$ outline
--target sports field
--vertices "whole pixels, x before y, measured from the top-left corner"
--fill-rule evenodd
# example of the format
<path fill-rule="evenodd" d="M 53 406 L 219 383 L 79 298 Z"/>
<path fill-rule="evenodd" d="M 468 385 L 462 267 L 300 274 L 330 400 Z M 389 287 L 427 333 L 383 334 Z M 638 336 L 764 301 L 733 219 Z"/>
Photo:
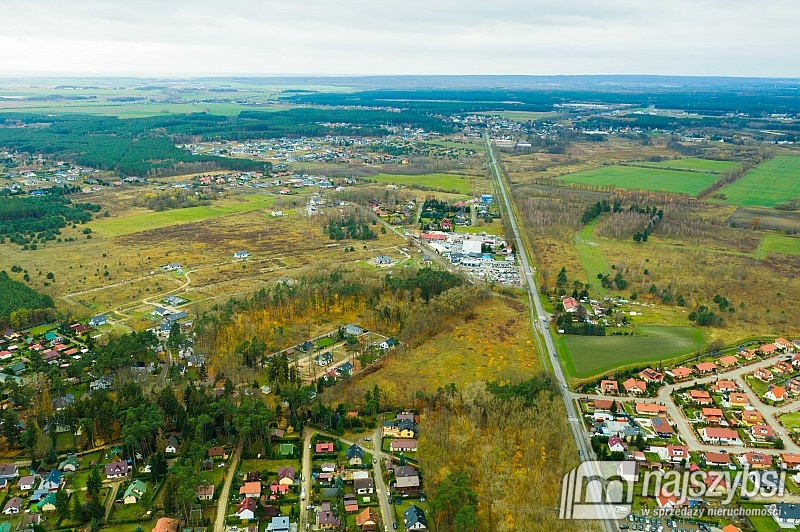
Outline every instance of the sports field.
<path fill-rule="evenodd" d="M 677 326 L 639 326 L 637 330 L 638 336 L 607 336 L 603 337 L 568 335 L 561 336 L 558 340 L 564 354 L 564 363 L 567 370 L 572 376 L 579 378 L 587 378 L 611 371 L 617 368 L 633 364 L 664 361 L 698 350 L 705 345 L 702 332 L 698 328 Z"/>
<path fill-rule="evenodd" d="M 641 166 L 645 166 L 654 168 L 686 170 L 692 171 L 716 173 L 738 166 L 738 163 L 731 161 L 720 161 L 696 158 L 686 158 L 656 162 L 635 162 L 629 163 Z"/>
<path fill-rule="evenodd" d="M 756 206 L 773 207 L 783 202 L 800 197 L 800 156 L 791 156 L 781 155 L 773 158 L 757 166 L 736 181 L 720 189 L 717 193 L 725 195 L 725 201 L 730 204 L 749 206 Z"/>
<path fill-rule="evenodd" d="M 234 213 L 239 213 L 252 211 L 269 206 L 274 201 L 274 197 L 263 195 L 251 195 L 236 201 L 228 200 L 221 201 L 208 206 L 201 206 L 175 209 L 159 212 L 149 212 L 109 219 L 103 219 L 89 223 L 93 231 L 107 237 L 114 237 L 154 229 L 228 215 Z"/>
<path fill-rule="evenodd" d="M 462 194 L 470 194 L 470 176 L 465 175 L 438 173 L 415 175 L 408 175 L 386 174 L 381 173 L 368 178 L 381 183 L 386 183 L 409 186 L 415 185 L 450 192 L 454 192 Z"/>
<path fill-rule="evenodd" d="M 604 292 L 597 278 L 598 274 L 606 275 L 610 273 L 611 269 L 604 256 L 599 246 L 594 240 L 593 229 L 596 222 L 592 222 L 585 227 L 574 236 L 574 240 L 577 252 L 581 263 L 586 273 L 586 281 L 600 292 Z"/>
<path fill-rule="evenodd" d="M 648 169 L 626 166 L 612 165 L 569 174 L 559 177 L 564 181 L 570 183 L 582 183 L 600 186 L 614 186 L 618 188 L 663 191 L 696 195 L 715 181 L 717 176 L 710 173 L 692 172 L 661 169 Z"/>

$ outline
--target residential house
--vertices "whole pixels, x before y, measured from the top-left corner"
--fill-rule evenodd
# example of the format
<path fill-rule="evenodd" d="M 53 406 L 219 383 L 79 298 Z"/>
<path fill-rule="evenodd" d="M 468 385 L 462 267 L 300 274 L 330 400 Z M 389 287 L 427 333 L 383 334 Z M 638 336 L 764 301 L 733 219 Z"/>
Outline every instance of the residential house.
<path fill-rule="evenodd" d="M 678 380 L 682 380 L 687 378 L 691 376 L 692 372 L 690 368 L 681 367 L 677 367 L 667 372 L 673 379 Z"/>
<path fill-rule="evenodd" d="M 635 412 L 640 415 L 645 415 L 652 416 L 662 414 L 667 412 L 667 409 L 665 405 L 655 403 L 639 402 L 635 402 Z"/>
<path fill-rule="evenodd" d="M 721 409 L 712 407 L 703 407 L 701 410 L 701 419 L 705 422 L 709 424 L 715 425 L 719 425 L 724 418 L 723 412 Z"/>
<path fill-rule="evenodd" d="M 388 256 L 384 255 L 379 255 L 375 260 L 377 265 L 389 265 L 393 263 L 394 262 L 392 258 Z"/>
<path fill-rule="evenodd" d="M 650 420 L 652 427 L 654 431 L 658 437 L 668 439 L 672 437 L 676 433 L 672 427 L 666 417 L 661 416 L 659 417 L 655 417 Z"/>
<path fill-rule="evenodd" d="M 278 483 L 281 485 L 290 486 L 294 484 L 295 474 L 294 467 L 278 467 Z"/>
<path fill-rule="evenodd" d="M 419 494 L 421 490 L 421 482 L 420 477 L 415 473 L 410 476 L 395 476 L 394 485 L 394 489 L 399 493 L 412 495 Z"/>
<path fill-rule="evenodd" d="M 778 350 L 785 351 L 794 351 L 794 344 L 783 338 L 777 338 L 773 343 Z"/>
<path fill-rule="evenodd" d="M 322 443 L 317 443 L 315 446 L 315 454 L 331 454 L 335 452 L 334 447 L 334 442 L 324 442 Z"/>
<path fill-rule="evenodd" d="M 412 438 L 399 438 L 397 439 L 392 439 L 390 445 L 390 452 L 415 452 L 417 449 L 417 440 Z"/>
<path fill-rule="evenodd" d="M 756 359 L 757 355 L 756 351 L 751 349 L 743 349 L 738 352 L 737 355 L 738 356 L 743 359 L 747 361 L 751 361 Z"/>
<path fill-rule="evenodd" d="M 749 465 L 751 469 L 762 469 L 771 467 L 772 463 L 772 457 L 760 452 L 747 452 L 742 457 L 741 461 L 742 465 Z"/>
<path fill-rule="evenodd" d="M 213 484 L 201 484 L 197 486 L 196 491 L 197 496 L 200 501 L 213 501 L 214 490 L 215 488 Z"/>
<path fill-rule="evenodd" d="M 284 495 L 288 493 L 290 485 L 286 484 L 280 484 L 274 481 L 269 485 L 271 497 L 271 499 L 274 499 L 276 495 Z"/>
<path fill-rule="evenodd" d="M 771 426 L 763 424 L 757 424 L 750 427 L 750 433 L 753 438 L 758 441 L 771 441 L 775 439 L 774 431 Z"/>
<path fill-rule="evenodd" d="M 34 488 L 35 480 L 36 476 L 32 475 L 28 475 L 30 476 L 25 476 L 20 478 L 17 484 L 17 489 L 21 491 L 28 491 Z"/>
<path fill-rule="evenodd" d="M 731 458 L 728 453 L 710 452 L 706 452 L 702 454 L 702 459 L 706 466 L 711 467 L 721 467 L 728 466 L 731 462 Z"/>
<path fill-rule="evenodd" d="M 379 343 L 378 345 L 381 349 L 385 351 L 393 348 L 399 345 L 399 341 L 395 338 L 391 337 Z"/>
<path fill-rule="evenodd" d="M 244 520 L 253 520 L 255 516 L 255 512 L 257 507 L 257 503 L 255 499 L 246 497 L 236 506 L 236 510 L 235 514 L 237 518 Z"/>
<path fill-rule="evenodd" d="M 152 530 L 152 532 L 177 532 L 179 522 L 176 519 L 163 517 L 159 519 L 156 524 L 156 525 Z"/>
<path fill-rule="evenodd" d="M 695 389 L 689 391 L 688 395 L 690 400 L 691 401 L 696 404 L 703 405 L 708 405 L 713 404 L 712 399 L 708 391 L 702 390 L 693 390 Z"/>
<path fill-rule="evenodd" d="M 781 467 L 785 469 L 794 470 L 800 469 L 800 454 L 786 453 L 781 455 L 780 454 Z"/>
<path fill-rule="evenodd" d="M 646 382 L 663 382 L 663 374 L 649 367 L 639 373 L 639 377 Z"/>
<path fill-rule="evenodd" d="M 734 445 L 741 445 L 742 443 L 736 430 L 718 427 L 703 427 L 700 432 L 701 437 L 704 442 L 713 444 Z"/>
<path fill-rule="evenodd" d="M 787 399 L 786 388 L 779 386 L 773 386 L 771 385 L 768 389 L 766 393 L 764 394 L 764 398 L 774 402 L 781 402 Z"/>
<path fill-rule="evenodd" d="M 330 473 L 335 471 L 337 466 L 333 463 L 329 462 L 326 462 L 321 464 L 321 471 L 324 473 Z"/>
<path fill-rule="evenodd" d="M 356 516 L 356 524 L 362 532 L 371 532 L 379 530 L 379 519 L 377 514 L 371 507 L 367 507 Z"/>
<path fill-rule="evenodd" d="M 247 482 L 242 486 L 240 488 L 239 493 L 241 497 L 258 498 L 261 496 L 261 481 L 255 481 L 253 482 Z"/>
<path fill-rule="evenodd" d="M 794 525 L 800 524 L 800 504 L 777 502 L 766 507 L 773 519 L 782 527 L 794 527 Z"/>
<path fill-rule="evenodd" d="M 604 394 L 608 393 L 613 394 L 618 394 L 618 382 L 615 380 L 602 380 L 600 384 L 599 391 Z"/>
<path fill-rule="evenodd" d="M 689 451 L 687 446 L 675 445 L 667 445 L 667 457 L 669 461 L 674 462 L 680 462 L 684 460 L 688 460 L 690 458 Z"/>
<path fill-rule="evenodd" d="M 623 406 L 620 402 L 615 400 L 595 399 L 593 402 L 594 408 L 597 410 L 603 410 L 610 411 L 612 408 L 612 404 L 615 404 L 616 408 L 616 412 L 623 412 L 624 410 Z"/>
<path fill-rule="evenodd" d="M 288 516 L 276 516 L 271 518 L 271 519 L 267 526 L 266 531 L 269 532 L 290 532 L 290 522 Z"/>
<path fill-rule="evenodd" d="M 774 371 L 783 374 L 789 374 L 793 372 L 793 366 L 788 362 L 778 360 L 772 366 Z"/>
<path fill-rule="evenodd" d="M 21 510 L 23 504 L 23 500 L 19 497 L 11 497 L 5 505 L 3 510 L 3 514 L 8 515 L 19 514 Z"/>
<path fill-rule="evenodd" d="M 763 416 L 760 411 L 753 409 L 746 409 L 742 411 L 741 418 L 742 423 L 746 426 L 749 426 L 763 423 Z"/>
<path fill-rule="evenodd" d="M 365 332 L 362 328 L 358 326 L 353 324 L 350 324 L 345 327 L 345 333 L 346 335 L 355 336 L 360 336 Z"/>
<path fill-rule="evenodd" d="M 800 394 L 800 379 L 796 378 L 792 378 L 786 381 L 785 386 L 790 394 L 794 396 Z"/>
<path fill-rule="evenodd" d="M 664 489 L 662 489 L 656 497 L 656 501 L 660 509 L 667 511 L 674 510 L 688 505 L 688 500 L 685 496 L 681 496 L 675 493 L 671 493 Z"/>
<path fill-rule="evenodd" d="M 138 503 L 142 496 L 146 493 L 147 489 L 147 485 L 140 480 L 136 479 L 127 488 L 124 493 L 123 498 L 123 502 L 125 505 Z"/>
<path fill-rule="evenodd" d="M 776 345 L 773 343 L 769 344 L 766 344 L 759 347 L 758 350 L 762 355 L 768 356 L 776 353 L 777 349 Z"/>
<path fill-rule="evenodd" d="M 348 463 L 352 466 L 359 466 L 363 464 L 363 450 L 356 444 L 354 444 L 346 450 L 346 456 Z"/>
<path fill-rule="evenodd" d="M 0 479 L 9 479 L 17 477 L 19 473 L 16 465 L 9 464 L 5 464 L 0 467 Z"/>
<path fill-rule="evenodd" d="M 406 530 L 423 531 L 427 531 L 427 521 L 423 510 L 416 505 L 412 504 L 404 513 L 404 523 Z"/>
<path fill-rule="evenodd" d="M 743 408 L 749 405 L 749 399 L 747 395 L 748 394 L 735 392 L 734 393 L 730 393 L 728 401 L 731 406 L 738 408 Z"/>
<path fill-rule="evenodd" d="M 94 327 L 98 327 L 106 324 L 107 320 L 105 314 L 100 314 L 91 318 L 89 322 L 89 326 Z"/>
<path fill-rule="evenodd" d="M 226 457 L 224 447 L 218 446 L 214 446 L 209 448 L 207 452 L 208 457 L 212 459 L 225 459 Z"/>
<path fill-rule="evenodd" d="M 78 459 L 74 455 L 70 455 L 58 465 L 58 469 L 63 472 L 73 472 L 77 470 L 80 465 Z"/>
<path fill-rule="evenodd" d="M 791 364 L 796 367 L 800 366 L 800 353 L 799 353 L 797 354 L 796 354 L 792 357 Z"/>
<path fill-rule="evenodd" d="M 317 518 L 317 524 L 319 529 L 323 530 L 327 530 L 338 529 L 340 526 L 340 520 L 336 518 L 331 510 L 327 509 L 318 511 Z"/>
<path fill-rule="evenodd" d="M 623 452 L 627 450 L 627 446 L 625 442 L 620 438 L 616 435 L 611 435 L 613 436 L 609 437 L 608 444 L 609 450 L 612 452 Z"/>
<path fill-rule="evenodd" d="M 623 382 L 623 387 L 628 395 L 637 395 L 645 393 L 647 386 L 646 382 L 641 380 L 637 380 L 632 377 Z"/>
<path fill-rule="evenodd" d="M 115 461 L 110 463 L 105 466 L 105 471 L 107 479 L 111 479 L 125 477 L 129 470 L 129 464 L 125 461 Z"/>
<path fill-rule="evenodd" d="M 50 491 L 57 491 L 61 485 L 63 478 L 62 472 L 56 469 L 52 469 L 47 476 L 48 477 L 43 478 L 40 484 L 39 489 Z"/>
<path fill-rule="evenodd" d="M 354 490 L 356 494 L 361 495 L 365 495 L 374 493 L 374 483 L 372 478 L 368 478 L 364 479 L 358 479 L 354 480 Z"/>
<path fill-rule="evenodd" d="M 696 364 L 694 367 L 697 373 L 704 374 L 710 373 L 716 370 L 717 366 L 712 362 L 704 362 Z"/>
<path fill-rule="evenodd" d="M 173 435 L 170 435 L 167 442 L 164 452 L 168 454 L 178 454 L 180 446 L 177 437 Z"/>
<path fill-rule="evenodd" d="M 241 250 L 243 251 L 238 251 L 233 254 L 233 255 L 235 259 L 244 259 L 250 257 L 250 253 L 245 250 Z"/>
<path fill-rule="evenodd" d="M 727 393 L 732 392 L 737 390 L 737 386 L 735 382 L 731 380 L 720 379 L 710 386 L 712 391 L 716 393 Z"/>
<path fill-rule="evenodd" d="M 567 297 L 562 301 L 565 311 L 569 313 L 573 313 L 577 312 L 579 304 L 576 299 L 571 297 Z"/>
<path fill-rule="evenodd" d="M 737 360 L 736 356 L 732 355 L 727 355 L 729 356 L 724 356 L 717 359 L 717 364 L 723 368 L 727 368 L 733 366 L 737 364 Z"/>

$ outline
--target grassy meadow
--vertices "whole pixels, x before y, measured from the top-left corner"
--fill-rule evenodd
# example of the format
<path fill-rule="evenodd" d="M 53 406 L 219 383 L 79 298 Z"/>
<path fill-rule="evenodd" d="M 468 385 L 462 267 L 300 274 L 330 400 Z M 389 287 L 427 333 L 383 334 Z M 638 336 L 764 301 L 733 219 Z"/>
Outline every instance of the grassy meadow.
<path fill-rule="evenodd" d="M 273 203 L 275 199 L 273 196 L 261 195 L 252 195 L 239 198 L 219 201 L 211 205 L 174 209 L 158 212 L 143 210 L 137 214 L 131 214 L 116 218 L 103 219 L 90 223 L 93 230 L 104 236 L 113 237 L 180 224 L 195 222 L 210 218 L 214 218 L 230 214 L 247 212 L 267 207 Z"/>
<path fill-rule="evenodd" d="M 731 168 L 737 167 L 739 163 L 731 161 L 723 161 L 695 158 L 684 158 L 655 162 L 643 161 L 629 163 L 639 166 L 645 166 L 654 168 L 682 170 L 700 172 L 718 173 Z"/>
<path fill-rule="evenodd" d="M 453 192 L 461 194 L 470 194 L 472 187 L 470 181 L 476 177 L 465 175 L 440 173 L 436 173 L 417 175 L 408 175 L 386 174 L 381 173 L 374 176 L 369 177 L 369 179 L 382 183 L 394 184 L 400 186 L 410 186 L 415 185 L 449 192 Z"/>
<path fill-rule="evenodd" d="M 581 231 L 575 233 L 574 240 L 576 249 L 582 265 L 586 273 L 586 283 L 590 284 L 601 293 L 605 292 L 600 285 L 597 275 L 606 275 L 610 273 L 611 269 L 603 254 L 598 244 L 594 239 L 593 231 L 595 222 L 586 225 Z"/>
<path fill-rule="evenodd" d="M 654 168 L 648 169 L 617 165 L 611 165 L 564 175 L 559 178 L 568 183 L 579 183 L 600 186 L 613 186 L 618 188 L 663 191 L 696 195 L 715 181 L 717 176 L 708 173 L 692 172 Z"/>
<path fill-rule="evenodd" d="M 751 206 L 773 207 L 783 202 L 800 197 L 800 156 L 779 155 L 757 166 L 736 181 L 720 189 L 717 193 L 725 195 L 725 202 L 736 205 Z"/>
<path fill-rule="evenodd" d="M 637 327 L 637 336 L 610 336 L 598 337 L 569 335 L 561 336 L 558 341 L 565 356 L 563 360 L 566 369 L 573 377 L 588 378 L 602 374 L 623 366 L 640 363 L 656 363 L 691 353 L 705 346 L 702 330 L 693 327 L 671 326 L 641 326 Z"/>
<path fill-rule="evenodd" d="M 771 234 L 769 234 L 764 236 L 760 247 L 759 258 L 765 258 L 768 253 L 779 253 L 791 255 L 796 255 L 800 256 L 800 238 Z"/>

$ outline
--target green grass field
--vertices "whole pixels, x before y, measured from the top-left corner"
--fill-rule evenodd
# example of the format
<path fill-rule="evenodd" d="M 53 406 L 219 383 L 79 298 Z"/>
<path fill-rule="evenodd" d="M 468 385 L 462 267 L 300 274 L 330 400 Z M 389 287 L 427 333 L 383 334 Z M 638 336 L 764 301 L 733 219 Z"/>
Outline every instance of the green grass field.
<path fill-rule="evenodd" d="M 691 172 L 661 169 L 648 169 L 625 166 L 614 165 L 568 174 L 559 178 L 568 183 L 581 183 L 602 186 L 614 186 L 618 188 L 663 191 L 696 195 L 715 181 L 717 177 L 712 173 Z"/>
<path fill-rule="evenodd" d="M 465 175 L 438 173 L 415 175 L 405 175 L 383 174 L 382 173 L 368 178 L 381 183 L 386 183 L 409 186 L 413 185 L 422 186 L 443 191 L 464 194 L 470 194 L 470 177 Z"/>
<path fill-rule="evenodd" d="M 754 168 L 736 181 L 720 189 L 717 193 L 726 195 L 725 202 L 736 205 L 773 207 L 783 202 L 800 197 L 800 156 L 777 156 Z"/>
<path fill-rule="evenodd" d="M 501 220 L 494 220 L 491 224 L 480 226 L 476 226 L 454 227 L 454 231 L 458 233 L 464 233 L 475 234 L 483 232 L 489 235 L 503 236 L 503 228 Z"/>
<path fill-rule="evenodd" d="M 114 237 L 174 225 L 188 223 L 210 218 L 214 218 L 234 213 L 248 212 L 269 206 L 274 201 L 274 197 L 263 195 L 252 195 L 245 197 L 243 201 L 222 201 L 212 205 L 175 209 L 159 212 L 151 212 L 109 219 L 103 219 L 89 223 L 92 230 L 104 236 Z"/>
<path fill-rule="evenodd" d="M 767 253 L 780 253 L 792 255 L 800 255 L 800 238 L 770 234 L 764 236 L 761 245 L 757 251 L 759 258 L 766 258 Z"/>
<path fill-rule="evenodd" d="M 593 230 L 596 222 L 592 222 L 575 234 L 574 239 L 575 245 L 582 265 L 586 273 L 586 282 L 590 284 L 600 292 L 605 293 L 599 283 L 597 275 L 600 274 L 605 275 L 610 273 L 611 269 L 605 258 L 598 244 L 594 241 Z"/>
<path fill-rule="evenodd" d="M 787 429 L 791 430 L 796 429 L 794 430 L 800 429 L 800 412 L 791 412 L 782 415 L 778 418 L 780 423 Z"/>
<path fill-rule="evenodd" d="M 719 161 L 695 158 L 686 158 L 656 162 L 649 162 L 645 161 L 639 162 L 633 162 L 629 163 L 639 166 L 645 166 L 654 168 L 686 170 L 702 172 L 718 173 L 730 168 L 738 166 L 738 163 L 730 161 Z"/>
<path fill-rule="evenodd" d="M 588 378 L 631 364 L 664 361 L 690 353 L 704 346 L 705 341 L 701 330 L 692 327 L 672 326 L 641 326 L 636 329 L 640 334 L 636 336 L 610 336 L 600 337 L 567 335 L 559 336 L 558 341 L 564 354 L 564 364 L 566 369 L 573 377 Z"/>

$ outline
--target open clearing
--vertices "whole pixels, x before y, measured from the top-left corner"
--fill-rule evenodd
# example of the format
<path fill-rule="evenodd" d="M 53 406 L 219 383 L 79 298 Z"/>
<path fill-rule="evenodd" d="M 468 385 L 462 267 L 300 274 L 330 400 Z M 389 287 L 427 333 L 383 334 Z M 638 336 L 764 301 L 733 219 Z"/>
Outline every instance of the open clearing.
<path fill-rule="evenodd" d="M 331 390 L 331 400 L 342 395 L 345 401 L 355 404 L 364 397 L 364 392 L 377 384 L 391 405 L 406 406 L 413 404 L 413 397 L 418 389 L 432 394 L 437 388 L 453 383 L 460 388 L 473 381 L 507 381 L 518 382 L 530 378 L 541 369 L 540 358 L 534 343 L 527 307 L 522 300 L 503 297 L 495 297 L 478 304 L 470 315 L 456 320 L 421 345 L 389 357 L 380 370 L 351 383 L 344 389 Z"/>
<path fill-rule="evenodd" d="M 795 255 L 800 255 L 800 238 L 769 234 L 764 237 L 760 249 L 760 258 L 765 258 L 768 252 Z"/>
<path fill-rule="evenodd" d="M 581 183 L 599 186 L 613 186 L 618 188 L 663 191 L 696 195 L 715 181 L 717 176 L 709 173 L 694 172 L 660 169 L 648 169 L 617 165 L 613 165 L 564 175 L 559 178 L 568 183 Z"/>
<path fill-rule="evenodd" d="M 604 290 L 600 287 L 597 275 L 606 275 L 610 273 L 611 269 L 598 243 L 594 241 L 593 230 L 596 222 L 592 222 L 575 234 L 574 238 L 576 249 L 582 265 L 586 273 L 586 282 L 592 285 L 599 292 L 604 293 Z"/>
<path fill-rule="evenodd" d="M 717 193 L 725 196 L 725 202 L 736 205 L 773 207 L 783 202 L 800 197 L 800 156 L 779 155 L 757 166 L 736 181 L 720 189 Z"/>
<path fill-rule="evenodd" d="M 569 335 L 561 336 L 558 341 L 566 351 L 564 361 L 567 370 L 573 377 L 586 378 L 598 375 L 631 364 L 663 361 L 696 351 L 705 345 L 702 331 L 692 327 L 670 326 L 641 326 L 637 328 L 639 336 L 607 336 L 601 337 Z"/>
<path fill-rule="evenodd" d="M 463 194 L 470 194 L 472 177 L 465 175 L 438 173 L 415 175 L 407 175 L 385 174 L 381 173 L 367 178 L 382 183 L 388 183 L 398 185 L 412 186 L 412 185 L 424 187 Z"/>
<path fill-rule="evenodd" d="M 629 164 L 640 166 L 644 166 L 663 169 L 672 169 L 701 172 L 718 173 L 731 168 L 737 167 L 739 163 L 731 161 L 720 161 L 696 158 L 685 158 L 656 162 L 643 161 L 641 162 L 632 162 Z"/>
<path fill-rule="evenodd" d="M 497 111 L 489 111 L 478 113 L 479 114 L 490 116 L 497 116 L 511 120 L 524 121 L 540 120 L 542 119 L 555 117 L 559 115 L 554 112 L 516 111 L 501 110 Z"/>
<path fill-rule="evenodd" d="M 258 195 L 250 195 L 241 199 L 220 201 L 208 206 L 200 206 L 174 209 L 158 212 L 147 212 L 111 219 L 102 219 L 91 223 L 92 230 L 97 232 L 104 236 L 113 237 L 180 224 L 188 223 L 235 213 L 247 212 L 260 209 L 271 205 L 275 200 L 274 196 Z"/>

